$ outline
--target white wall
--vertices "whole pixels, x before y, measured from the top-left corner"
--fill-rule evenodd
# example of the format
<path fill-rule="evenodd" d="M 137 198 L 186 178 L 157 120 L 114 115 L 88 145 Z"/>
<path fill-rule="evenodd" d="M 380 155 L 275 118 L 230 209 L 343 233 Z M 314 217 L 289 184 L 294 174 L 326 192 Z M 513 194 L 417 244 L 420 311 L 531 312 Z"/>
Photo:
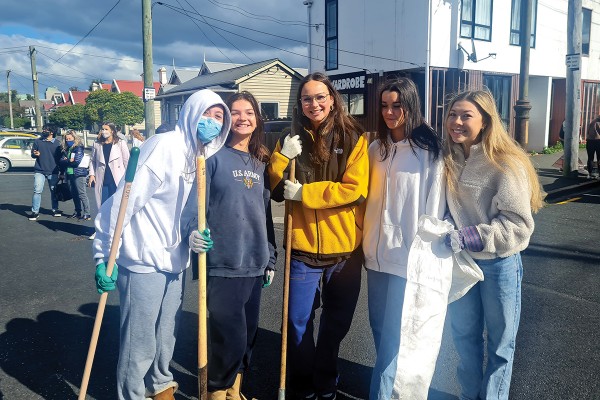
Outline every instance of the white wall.
<path fill-rule="evenodd" d="M 530 76 L 529 87 L 529 98 L 532 108 L 530 111 L 529 132 L 528 140 L 529 138 L 528 150 L 540 152 L 547 146 L 549 131 L 549 124 L 551 109 L 551 101 L 552 77 Z"/>
<path fill-rule="evenodd" d="M 326 71 L 331 75 L 360 71 L 364 69 L 372 73 L 383 70 L 385 71 L 424 67 L 425 63 L 427 39 L 427 1 L 419 1 L 379 0 L 375 2 L 368 0 L 339 0 L 338 5 L 338 30 L 339 44 L 338 59 L 339 69 Z M 312 65 L 312 71 L 325 71 L 325 34 L 324 25 L 320 25 L 318 30 L 312 29 Z M 325 0 L 315 0 L 311 8 L 311 23 L 325 23 Z M 357 54 L 348 53 L 340 50 L 347 50 Z M 368 57 L 375 56 L 380 58 Z"/>
<path fill-rule="evenodd" d="M 510 45 L 511 0 L 495 0 L 493 4 L 492 41 L 488 42 L 479 40 L 474 41 L 477 56 L 480 60 L 490 53 L 496 53 L 496 59 L 490 58 L 474 63 L 466 60 L 464 51 L 457 50 L 460 42 L 469 52 L 473 51 L 470 39 L 460 38 L 460 0 L 433 0 L 432 23 L 432 41 L 431 66 L 469 69 L 505 73 L 518 74 L 520 70 L 520 47 Z M 536 46 L 530 50 L 530 75 L 564 77 L 566 73 L 565 58 L 567 50 L 567 12 L 568 0 L 538 0 L 536 30 Z M 600 2 L 596 0 L 583 0 L 583 7 L 592 9 L 591 42 L 590 56 L 582 59 L 582 79 L 600 80 Z"/>

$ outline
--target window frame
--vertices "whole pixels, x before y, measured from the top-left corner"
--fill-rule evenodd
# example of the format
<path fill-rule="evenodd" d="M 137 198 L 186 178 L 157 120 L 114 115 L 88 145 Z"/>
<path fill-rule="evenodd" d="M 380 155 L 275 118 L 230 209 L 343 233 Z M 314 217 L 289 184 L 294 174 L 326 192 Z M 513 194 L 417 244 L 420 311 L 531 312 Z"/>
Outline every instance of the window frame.
<path fill-rule="evenodd" d="M 337 70 L 339 65 L 339 5 L 338 0 L 325 0 L 325 71 Z M 335 34 L 330 36 L 328 22 L 330 18 L 329 11 L 331 3 L 335 6 Z M 335 49 L 335 61 L 333 61 L 329 58 L 333 56 L 332 49 Z"/>
<path fill-rule="evenodd" d="M 515 46 L 520 46 L 520 26 L 521 4 L 523 4 L 523 0 L 515 0 L 511 0 L 511 22 L 509 40 L 509 44 Z M 537 23 L 537 10 L 538 0 L 532 0 L 532 12 L 531 31 L 530 48 L 535 48 L 537 36 L 536 37 Z M 513 29 L 513 18 L 515 5 L 517 1 L 519 2 L 519 29 Z M 517 35 L 518 39 L 515 44 L 515 42 L 513 42 L 513 35 Z"/>
<path fill-rule="evenodd" d="M 492 36 L 493 32 L 492 28 L 493 18 L 493 0 L 470 0 L 471 2 L 471 13 L 470 20 L 463 19 L 463 12 L 464 0 L 461 4 L 459 34 L 460 38 L 465 38 L 490 42 L 492 41 Z M 484 2 L 489 1 L 490 5 L 489 20 L 489 25 L 485 25 L 476 23 L 475 21 L 477 6 L 478 1 Z M 489 30 L 489 39 L 479 38 L 475 37 L 475 28 L 484 28 Z M 463 35 L 462 31 L 463 25 L 470 25 L 471 35 Z"/>

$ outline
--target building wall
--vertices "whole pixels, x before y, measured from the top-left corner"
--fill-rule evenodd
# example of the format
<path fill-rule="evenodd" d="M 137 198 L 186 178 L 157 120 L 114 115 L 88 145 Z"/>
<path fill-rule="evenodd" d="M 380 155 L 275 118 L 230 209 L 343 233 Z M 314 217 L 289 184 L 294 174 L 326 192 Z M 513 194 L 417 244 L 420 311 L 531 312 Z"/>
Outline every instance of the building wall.
<path fill-rule="evenodd" d="M 466 53 L 458 49 L 459 42 L 467 51 L 472 52 L 472 44 L 470 39 L 460 37 L 460 0 L 438 1 L 433 1 L 432 26 L 431 65 L 437 67 L 454 68 L 516 74 L 520 72 L 520 46 L 509 45 L 512 4 L 511 0 L 494 0 L 492 16 L 492 40 L 488 42 L 480 40 L 474 40 L 477 58 L 481 60 L 490 53 L 496 53 L 496 57 L 476 62 L 467 61 Z M 565 57 L 567 50 L 567 14 L 568 0 L 538 0 L 535 48 L 530 49 L 530 74 L 540 76 L 565 77 L 566 72 Z M 600 2 L 596 0 L 583 0 L 583 7 L 592 10 L 590 55 L 582 57 L 582 79 L 598 79 L 600 75 L 600 45 Z M 450 38 L 442 40 L 438 38 Z"/>
<path fill-rule="evenodd" d="M 299 86 L 300 80 L 289 74 L 285 71 L 276 66 L 268 69 L 239 84 L 239 91 L 247 91 L 253 94 L 258 102 L 275 102 L 279 104 L 277 118 L 291 118 L 296 94 Z"/>
<path fill-rule="evenodd" d="M 366 69 L 368 73 L 421 67 L 425 67 L 427 38 L 427 1 L 419 1 L 378 0 L 375 4 L 369 0 L 338 0 L 338 48 L 338 69 L 326 71 L 330 75 L 349 73 Z M 314 0 L 311 10 L 311 23 L 320 24 L 318 29 L 312 28 L 311 35 L 313 43 L 311 72 L 318 71 L 325 71 L 325 33 L 323 23 L 325 19 L 325 0 Z M 366 57 L 366 55 L 376 56 L 381 58 Z M 352 51 L 352 53 L 344 52 L 340 50 Z"/>

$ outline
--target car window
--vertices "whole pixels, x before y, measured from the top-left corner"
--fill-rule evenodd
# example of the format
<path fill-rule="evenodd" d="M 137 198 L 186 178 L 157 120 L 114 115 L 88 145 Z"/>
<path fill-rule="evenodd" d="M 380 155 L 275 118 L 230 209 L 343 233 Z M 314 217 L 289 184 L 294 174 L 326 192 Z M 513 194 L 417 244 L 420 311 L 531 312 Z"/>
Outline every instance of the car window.
<path fill-rule="evenodd" d="M 7 139 L 2 147 L 2 148 L 9 149 L 21 149 L 22 147 L 22 140 L 18 139 Z"/>

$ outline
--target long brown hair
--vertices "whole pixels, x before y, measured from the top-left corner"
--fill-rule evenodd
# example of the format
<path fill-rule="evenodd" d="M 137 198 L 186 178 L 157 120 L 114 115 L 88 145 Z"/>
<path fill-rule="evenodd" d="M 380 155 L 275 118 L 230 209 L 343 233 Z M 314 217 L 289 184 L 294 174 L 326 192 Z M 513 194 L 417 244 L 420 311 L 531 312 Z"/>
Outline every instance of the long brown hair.
<path fill-rule="evenodd" d="M 233 103 L 239 100 L 244 100 L 250 103 L 253 109 L 256 119 L 256 127 L 251 136 L 248 144 L 249 154 L 255 159 L 264 163 L 268 162 L 270 158 L 270 153 L 264 142 L 266 142 L 264 128 L 264 123 L 257 100 L 255 98 L 250 92 L 243 91 L 234 94 L 229 97 L 226 102 L 227 107 L 231 110 Z M 231 139 L 232 135 L 231 128 L 227 138 L 228 143 Z"/>
<path fill-rule="evenodd" d="M 447 185 L 450 191 L 455 191 L 458 179 L 456 156 L 453 149 L 454 143 L 447 132 L 446 125 L 450 111 L 455 103 L 459 101 L 468 101 L 476 107 L 482 116 L 484 127 L 481 133 L 481 142 L 483 151 L 486 157 L 498 170 L 512 173 L 519 176 L 524 170 L 529 186 L 530 205 L 533 212 L 537 212 L 543 205 L 542 191 L 537 174 L 530 158 L 514 139 L 510 137 L 499 116 L 493 96 L 488 90 L 475 90 L 460 93 L 453 97 L 447 108 L 448 111 L 444 120 L 445 138 L 443 146 Z"/>
<path fill-rule="evenodd" d="M 380 151 L 383 161 L 389 156 L 390 146 L 388 139 L 390 135 L 390 130 L 387 126 L 381 112 L 381 100 L 384 92 L 394 92 L 398 93 L 398 102 L 405 115 L 404 128 L 405 136 L 414 152 L 413 145 L 433 153 L 434 161 L 440 154 L 442 144 L 440 135 L 427 124 L 421 112 L 420 100 L 416 86 L 411 79 L 405 77 L 401 77 L 384 82 L 380 88 L 378 100 L 380 103 L 378 118 L 379 119 L 377 136 L 381 144 Z M 423 129 L 416 129 L 423 126 Z"/>
<path fill-rule="evenodd" d="M 113 143 L 115 144 L 120 140 L 117 134 L 117 129 L 114 123 L 110 122 L 102 122 L 101 127 L 107 125 L 111 131 Z M 97 139 L 98 142 L 103 143 L 106 141 L 106 140 L 100 132 Z"/>
<path fill-rule="evenodd" d="M 301 97 L 302 90 L 305 84 L 311 81 L 317 81 L 322 83 L 327 87 L 329 94 L 333 99 L 333 105 L 331 111 L 313 134 L 315 142 L 311 156 L 312 161 L 318 165 L 323 164 L 328 161 L 331 154 L 324 136 L 333 135 L 333 143 L 336 147 L 342 137 L 353 132 L 359 135 L 364 131 L 360 124 L 350 115 L 346 111 L 344 107 L 345 103 L 341 96 L 327 76 L 320 72 L 315 72 L 304 77 L 299 86 L 296 97 L 296 103 L 293 109 L 292 126 L 292 130 L 293 134 L 298 134 L 303 128 L 311 132 L 313 129 L 311 120 L 305 116 L 302 110 Z"/>

